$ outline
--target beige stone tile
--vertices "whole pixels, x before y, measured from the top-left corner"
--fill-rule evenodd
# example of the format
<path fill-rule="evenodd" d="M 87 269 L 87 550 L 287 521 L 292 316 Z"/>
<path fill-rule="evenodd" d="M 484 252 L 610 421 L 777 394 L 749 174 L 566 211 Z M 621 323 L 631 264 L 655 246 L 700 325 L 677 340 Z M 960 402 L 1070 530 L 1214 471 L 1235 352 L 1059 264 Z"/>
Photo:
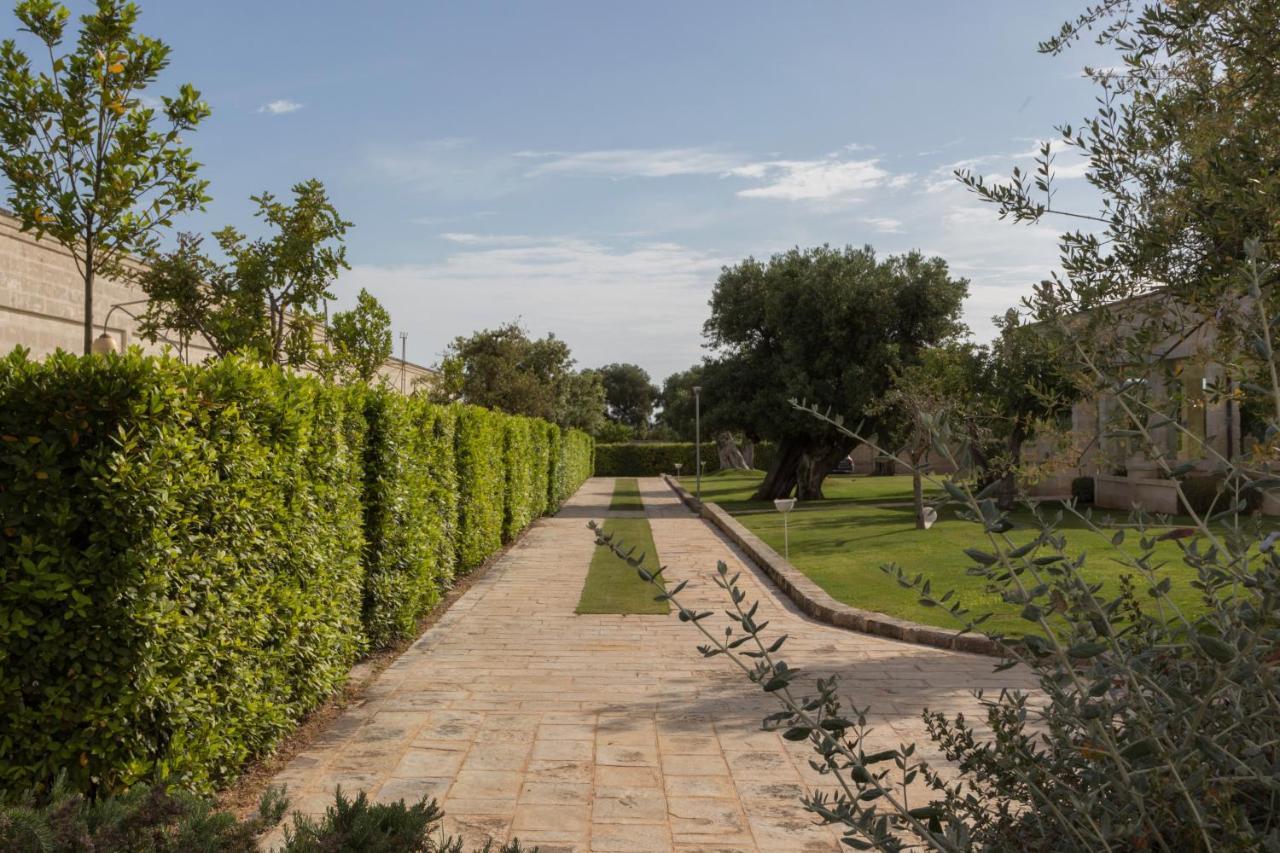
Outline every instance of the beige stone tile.
<path fill-rule="evenodd" d="M 592 820 L 596 823 L 667 823 L 667 800 L 659 791 L 637 791 L 622 797 L 614 798 L 597 797 L 592 804 Z"/>
<path fill-rule="evenodd" d="M 671 843 L 669 827 L 664 823 L 644 824 L 593 823 L 591 827 L 591 850 L 600 853 L 652 853 L 670 849 Z"/>
<path fill-rule="evenodd" d="M 669 799 L 674 800 L 685 798 L 732 798 L 737 796 L 732 780 L 726 775 L 666 775 L 664 779 L 665 790 Z"/>

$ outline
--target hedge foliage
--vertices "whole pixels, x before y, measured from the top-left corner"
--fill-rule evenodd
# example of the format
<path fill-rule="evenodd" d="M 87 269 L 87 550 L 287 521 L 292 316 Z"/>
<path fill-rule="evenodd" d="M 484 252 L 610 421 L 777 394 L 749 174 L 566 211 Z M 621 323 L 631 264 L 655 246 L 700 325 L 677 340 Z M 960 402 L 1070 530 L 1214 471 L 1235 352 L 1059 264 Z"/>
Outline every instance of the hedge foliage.
<path fill-rule="evenodd" d="M 370 644 L 380 648 L 412 632 L 418 618 L 430 609 L 453 578 L 459 507 L 458 475 L 455 463 L 456 412 L 450 408 L 430 404 L 420 397 L 406 398 L 385 388 L 367 392 L 364 409 L 368 430 L 364 472 L 365 566 L 363 621 Z"/>
<path fill-rule="evenodd" d="M 676 462 L 682 464 L 682 474 L 694 475 L 695 471 L 696 443 L 635 442 L 637 443 L 601 444 L 595 446 L 595 474 L 599 476 L 656 476 L 665 473 L 674 475 Z M 754 445 L 753 465 L 757 469 L 767 470 L 773 459 L 773 445 L 764 443 Z M 702 457 L 705 464 L 704 470 L 709 473 L 720 469 L 718 450 L 714 442 L 703 442 Z"/>
<path fill-rule="evenodd" d="M 508 481 L 523 484 L 512 503 L 524 521 L 558 504 L 590 473 L 590 438 L 469 406 L 440 407 L 388 392 L 345 388 L 232 359 L 197 367 L 134 353 L 105 357 L 58 354 L 36 363 L 20 349 L 0 360 L 0 790 L 46 784 L 64 769 L 79 790 L 111 790 L 152 778 L 205 790 L 233 776 L 246 759 L 266 751 L 307 712 L 335 690 L 363 649 L 406 635 L 459 570 L 473 568 L 501 547 Z M 505 442 L 511 422 L 522 454 L 509 457 Z M 507 463 L 519 465 L 519 476 L 508 478 Z"/>

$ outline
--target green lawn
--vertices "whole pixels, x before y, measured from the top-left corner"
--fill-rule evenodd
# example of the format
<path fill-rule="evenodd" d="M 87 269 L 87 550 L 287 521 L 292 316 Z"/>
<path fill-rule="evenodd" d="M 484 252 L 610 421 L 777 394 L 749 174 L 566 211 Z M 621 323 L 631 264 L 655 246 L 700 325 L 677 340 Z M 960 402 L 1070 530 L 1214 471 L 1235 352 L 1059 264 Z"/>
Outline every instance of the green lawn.
<path fill-rule="evenodd" d="M 651 585 L 641 580 L 635 570 L 605 547 L 598 546 L 593 556 L 586 581 L 576 610 L 577 614 L 669 614 L 669 602 L 653 600 L 657 593 Z M 605 521 L 604 530 L 615 535 L 628 548 L 635 546 L 637 555 L 645 553 L 645 567 L 655 570 L 660 564 L 647 518 L 610 518 Z"/>
<path fill-rule="evenodd" d="M 826 500 L 798 505 L 789 520 L 791 562 L 836 599 L 857 607 L 946 628 L 959 627 L 947 613 L 918 604 L 918 595 L 902 588 L 878 567 L 895 562 L 910 574 L 921 573 L 931 580 L 935 595 L 953 589 L 961 602 L 975 613 L 994 612 L 986 626 L 1010 634 L 1023 633 L 1031 625 L 1017 616 L 1017 609 L 984 588 L 986 581 L 965 574 L 972 562 L 962 553 L 966 547 L 987 548 L 984 533 L 973 523 L 945 515 L 928 531 L 916 530 L 910 504 L 911 480 L 910 476 L 879 477 L 845 476 L 828 478 L 824 486 Z M 749 500 L 761 477 L 761 473 L 720 472 L 703 479 L 704 500 L 717 502 L 778 551 L 783 551 L 783 521 L 770 503 Z M 1103 582 L 1105 590 L 1116 591 L 1119 575 L 1132 572 L 1116 560 L 1110 538 L 1085 529 L 1080 521 L 1067 516 L 1061 525 L 1071 554 L 1084 550 L 1089 556 L 1082 573 L 1090 580 Z M 1172 599 L 1192 611 L 1199 610 L 1199 594 L 1189 584 L 1195 573 L 1184 565 L 1176 542 L 1159 543 L 1156 561 L 1173 581 Z M 1033 538 L 1028 532 L 1016 531 L 1011 535 L 1020 544 Z M 1131 532 L 1125 547 L 1137 553 L 1136 537 Z M 1028 522 L 1029 514 L 1015 514 L 1014 521 Z"/>
<path fill-rule="evenodd" d="M 640 492 L 637 478 L 617 478 L 615 482 L 615 486 L 609 509 L 614 510 L 636 510 L 643 511 L 644 508 Z"/>

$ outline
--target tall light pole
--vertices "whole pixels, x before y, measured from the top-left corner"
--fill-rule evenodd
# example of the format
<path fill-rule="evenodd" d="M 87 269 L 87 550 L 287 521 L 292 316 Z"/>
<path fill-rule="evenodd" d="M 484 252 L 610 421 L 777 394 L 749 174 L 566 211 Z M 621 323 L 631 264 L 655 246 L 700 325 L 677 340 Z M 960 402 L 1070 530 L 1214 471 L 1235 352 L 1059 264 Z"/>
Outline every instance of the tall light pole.
<path fill-rule="evenodd" d="M 406 391 L 406 367 L 405 352 L 407 336 L 407 332 L 400 332 L 399 334 L 401 345 L 400 368 L 401 390 L 401 394 L 404 395 Z"/>
<path fill-rule="evenodd" d="M 696 477 L 696 500 L 701 503 L 700 489 L 702 474 L 701 449 L 700 428 L 700 398 L 701 386 L 693 386 L 693 390 L 695 397 L 695 455 Z"/>

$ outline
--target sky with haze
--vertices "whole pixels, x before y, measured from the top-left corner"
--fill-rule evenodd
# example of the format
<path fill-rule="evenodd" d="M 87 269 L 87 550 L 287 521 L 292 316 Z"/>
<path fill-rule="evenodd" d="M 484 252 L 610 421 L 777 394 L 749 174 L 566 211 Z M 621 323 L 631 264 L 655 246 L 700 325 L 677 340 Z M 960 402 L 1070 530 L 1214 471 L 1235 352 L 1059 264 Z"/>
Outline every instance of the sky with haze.
<path fill-rule="evenodd" d="M 468 2 L 291 0 L 142 0 L 141 31 L 168 40 L 175 52 L 160 93 L 192 81 L 213 107 L 213 117 L 190 137 L 215 196 L 206 213 L 180 221 L 180 229 L 204 231 L 232 223 L 253 233 L 249 195 L 266 189 L 284 195 L 293 183 L 313 176 L 325 181 L 342 215 L 356 223 L 347 241 L 351 268 L 335 289 L 343 307 L 365 286 L 387 306 L 414 362 L 433 364 L 452 337 L 518 319 L 536 336 L 552 331 L 569 343 L 581 368 L 628 360 L 646 367 L 656 381 L 699 360 L 708 299 L 721 265 L 798 246 L 871 244 L 884 254 L 917 248 L 941 256 L 973 283 L 965 317 L 977 340 L 990 338 L 990 316 L 1012 306 L 1055 266 L 1058 221 L 1033 227 L 1005 224 L 950 176 L 958 165 L 998 176 L 1030 163 L 1036 140 L 1091 113 L 1095 92 L 1079 70 L 1109 59 L 1090 43 L 1057 58 L 1037 54 L 1036 44 L 1082 7 L 1076 2 L 886 0 L 637 2 Z M 1059 204 L 1088 199 L 1079 163 L 1062 156 Z"/>

